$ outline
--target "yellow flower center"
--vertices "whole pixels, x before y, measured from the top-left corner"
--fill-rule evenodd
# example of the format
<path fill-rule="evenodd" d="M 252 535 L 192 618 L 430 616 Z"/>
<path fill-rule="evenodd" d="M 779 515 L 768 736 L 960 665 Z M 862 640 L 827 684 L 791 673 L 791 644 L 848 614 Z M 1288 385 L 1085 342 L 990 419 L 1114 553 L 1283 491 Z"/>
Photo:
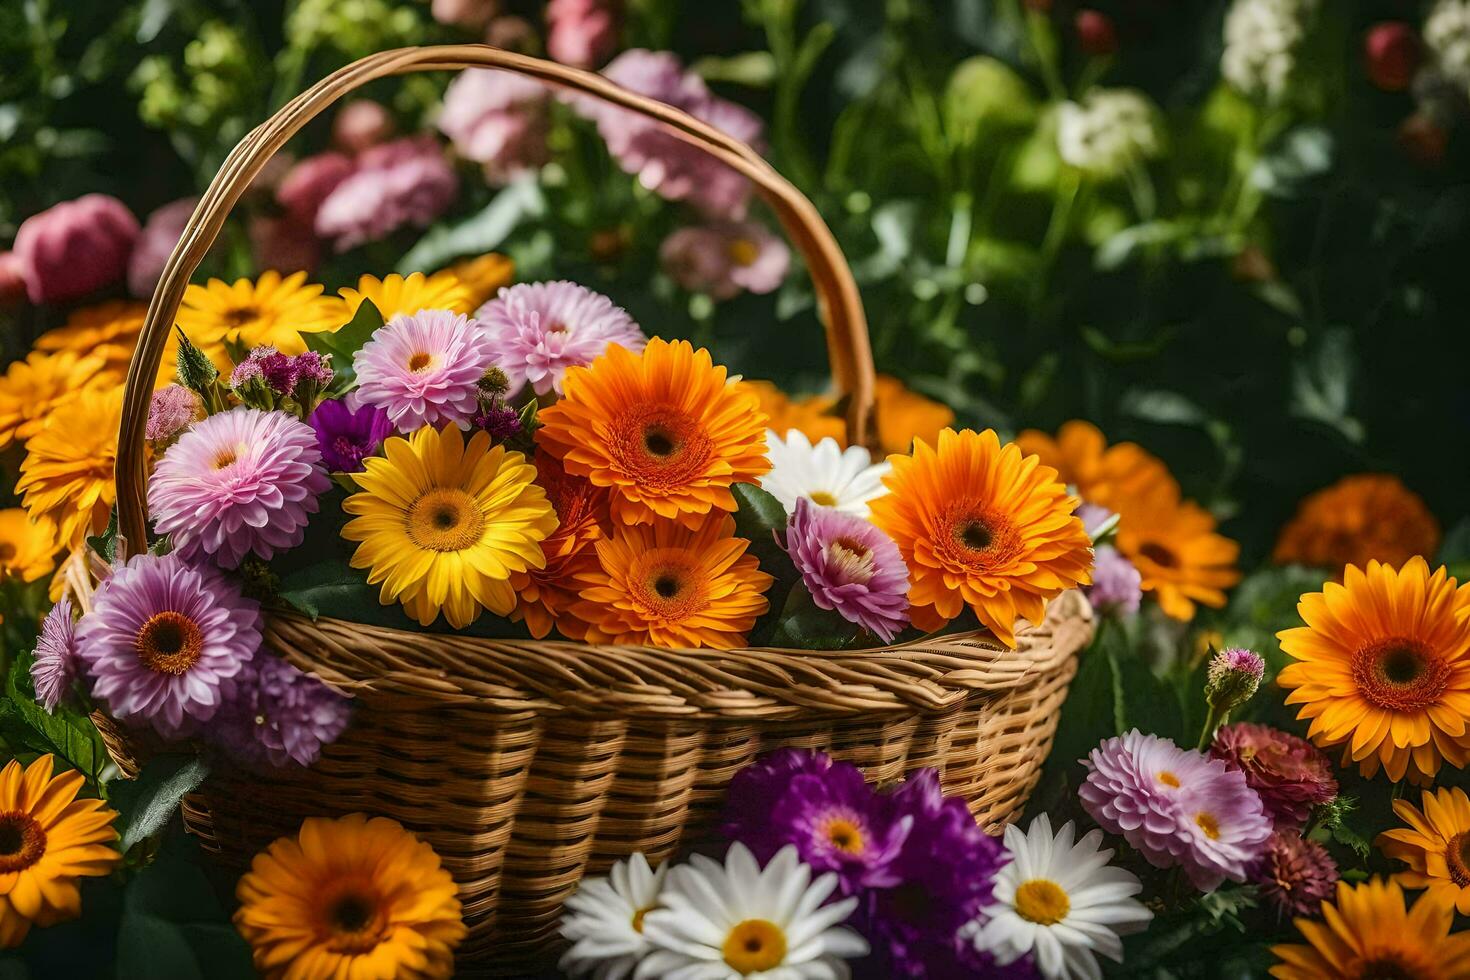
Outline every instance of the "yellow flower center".
<path fill-rule="evenodd" d="M 745 238 L 736 238 L 727 245 L 727 254 L 732 261 L 741 266 L 751 266 L 759 256 L 760 251 L 758 245 L 752 240 Z"/>
<path fill-rule="evenodd" d="M 1034 879 L 1022 883 L 1017 889 L 1015 897 L 1015 910 L 1022 918 L 1039 925 L 1050 926 L 1060 922 L 1066 917 L 1070 909 L 1070 901 L 1064 890 L 1054 882 L 1044 879 Z"/>
<path fill-rule="evenodd" d="M 1215 816 L 1207 812 L 1200 812 L 1195 816 L 1195 821 L 1205 835 L 1212 840 L 1217 840 L 1220 835 L 1220 829 L 1219 824 Z"/>
<path fill-rule="evenodd" d="M 785 958 L 787 950 L 786 938 L 780 927 L 766 920 L 752 919 L 740 922 L 731 929 L 723 945 L 722 950 L 725 962 L 733 969 L 742 975 L 763 972 L 781 965 Z"/>
<path fill-rule="evenodd" d="M 455 552 L 467 549 L 481 541 L 485 530 L 485 518 L 477 501 L 466 491 L 456 488 L 436 488 L 426 492 L 411 504 L 405 516 L 408 536 L 418 548 L 442 552 Z"/>
<path fill-rule="evenodd" d="M 809 494 L 809 499 L 814 503 L 820 506 L 829 507 L 833 507 L 838 504 L 838 500 L 836 496 L 828 491 L 818 490 Z"/>
<path fill-rule="evenodd" d="M 222 470 L 235 463 L 247 451 L 247 447 L 243 445 L 238 445 L 220 450 L 213 461 L 212 465 L 215 470 Z"/>
<path fill-rule="evenodd" d="M 423 352 L 415 352 L 410 358 L 407 365 L 409 370 L 414 373 L 418 373 L 424 371 L 432 365 L 433 359 L 430 354 Z"/>
<path fill-rule="evenodd" d="M 144 666 L 153 671 L 178 676 L 190 670 L 202 655 L 203 639 L 202 631 L 194 621 L 177 612 L 163 611 L 154 615 L 139 629 L 134 641 L 139 660 Z"/>
<path fill-rule="evenodd" d="M 47 838 L 39 823 L 27 813 L 15 812 L 0 813 L 0 874 L 7 874 L 22 870 L 36 863 L 45 853 Z"/>
<path fill-rule="evenodd" d="M 361 954 L 374 950 L 384 938 L 385 920 L 378 896 L 370 888 L 364 887 L 358 882 L 349 882 L 335 890 L 325 903 L 324 938 L 328 947 L 339 953 Z"/>
<path fill-rule="evenodd" d="M 631 925 L 634 931 L 640 934 L 643 932 L 644 920 L 647 913 L 653 910 L 654 906 L 647 906 L 637 909 L 634 913 L 631 919 Z"/>
<path fill-rule="evenodd" d="M 861 827 L 856 821 L 846 816 L 838 815 L 829 818 L 822 824 L 820 834 L 833 848 L 846 854 L 856 856 L 863 854 L 866 846 L 865 836 Z"/>
<path fill-rule="evenodd" d="M 1470 831 L 1455 834 L 1447 843 L 1445 856 L 1451 881 L 1461 888 L 1470 887 Z"/>
<path fill-rule="evenodd" d="M 1400 637 L 1391 637 L 1368 644 L 1354 653 L 1351 663 L 1353 680 L 1363 698 L 1379 709 L 1402 712 L 1419 712 L 1439 702 L 1444 692 L 1452 670 L 1441 656 L 1416 639 Z"/>
<path fill-rule="evenodd" d="M 826 557 L 832 571 L 838 575 L 843 581 L 865 583 L 871 581 L 876 569 L 872 552 L 860 543 L 847 538 L 838 538 L 827 544 Z"/>
<path fill-rule="evenodd" d="M 1165 770 L 1159 772 L 1156 776 L 1157 781 L 1162 784 L 1174 788 L 1179 788 L 1181 783 L 1177 776 L 1171 771 Z"/>

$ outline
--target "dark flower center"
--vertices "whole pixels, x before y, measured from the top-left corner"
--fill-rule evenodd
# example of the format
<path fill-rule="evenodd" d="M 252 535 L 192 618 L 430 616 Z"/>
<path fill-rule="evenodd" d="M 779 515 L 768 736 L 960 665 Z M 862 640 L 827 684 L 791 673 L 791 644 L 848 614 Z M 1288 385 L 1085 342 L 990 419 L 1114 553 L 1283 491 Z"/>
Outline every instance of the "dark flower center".
<path fill-rule="evenodd" d="M 139 630 L 135 638 L 135 646 L 140 662 L 151 671 L 177 676 L 186 673 L 195 665 L 202 655 L 203 635 L 198 625 L 188 617 L 174 611 L 163 611 L 152 616 Z"/>
<path fill-rule="evenodd" d="M 330 916 L 333 923 L 341 932 L 359 932 L 371 922 L 373 914 L 372 905 L 361 896 L 349 894 L 338 900 L 333 907 Z"/>
<path fill-rule="evenodd" d="M 674 454 L 678 450 L 678 445 L 673 435 L 660 427 L 653 427 L 644 432 L 644 444 L 649 453 L 660 458 L 666 458 Z"/>
<path fill-rule="evenodd" d="M 1460 832 L 1448 841 L 1445 854 L 1450 878 L 1459 888 L 1470 887 L 1470 832 Z"/>
<path fill-rule="evenodd" d="M 1440 701 L 1452 669 L 1440 656 L 1416 639 L 1392 637 L 1363 646 L 1353 655 L 1351 666 L 1354 681 L 1361 695 L 1374 706 L 1385 710 L 1410 712 L 1419 711 Z"/>
<path fill-rule="evenodd" d="M 481 542 L 485 529 L 484 516 L 477 501 L 462 489 L 450 487 L 430 489 L 409 506 L 406 516 L 408 535 L 417 547 L 440 552 L 453 552 L 465 550 Z"/>
<path fill-rule="evenodd" d="M 983 550 L 991 545 L 993 536 L 989 528 L 980 521 L 969 521 L 958 530 L 957 535 L 961 542 L 967 547 L 973 550 Z"/>
<path fill-rule="evenodd" d="M 672 574 L 665 574 L 658 577 L 654 583 L 654 590 L 662 597 L 666 599 L 672 599 L 678 594 L 680 587 L 679 581 Z"/>
<path fill-rule="evenodd" d="M 255 306 L 244 306 L 226 312 L 223 319 L 229 326 L 238 328 L 254 321 L 260 317 L 260 311 Z"/>
<path fill-rule="evenodd" d="M 1164 546 L 1154 542 L 1146 542 L 1139 547 L 1139 553 L 1160 567 L 1172 569 L 1179 567 L 1179 560 L 1173 551 Z"/>
<path fill-rule="evenodd" d="M 1403 962 L 1391 953 L 1390 955 L 1363 962 L 1359 967 L 1354 980 L 1419 980 L 1422 976 L 1420 971 Z"/>
<path fill-rule="evenodd" d="M 36 820 L 27 813 L 17 812 L 0 813 L 0 874 L 17 872 L 34 864 L 44 855 L 46 846 L 46 835 Z"/>
<path fill-rule="evenodd" d="M 17 554 L 17 550 L 14 544 L 10 542 L 0 542 L 0 563 L 7 563 L 14 560 Z"/>

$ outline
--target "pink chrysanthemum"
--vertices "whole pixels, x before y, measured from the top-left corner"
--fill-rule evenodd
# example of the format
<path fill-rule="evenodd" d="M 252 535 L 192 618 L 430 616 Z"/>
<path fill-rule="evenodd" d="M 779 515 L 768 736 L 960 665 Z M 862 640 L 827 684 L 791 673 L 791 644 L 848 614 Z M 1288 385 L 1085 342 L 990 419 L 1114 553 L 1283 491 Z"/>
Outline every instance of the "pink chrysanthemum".
<path fill-rule="evenodd" d="M 1322 902 L 1332 895 L 1339 877 L 1339 870 L 1328 852 L 1320 843 L 1304 839 L 1294 831 L 1278 831 L 1269 838 L 1262 858 L 1251 871 L 1251 880 L 1257 885 L 1259 893 L 1283 918 L 1300 916 L 1315 917 L 1320 914 Z"/>
<path fill-rule="evenodd" d="M 330 487 L 314 431 L 299 419 L 282 412 L 239 407 L 201 420 L 181 436 L 158 463 L 148 487 L 148 502 L 158 534 L 171 534 L 175 550 L 189 558 L 202 551 L 229 569 L 237 566 L 251 551 L 265 560 L 302 542 L 308 517 L 318 509 L 318 496 Z"/>
<path fill-rule="evenodd" d="M 1198 752 L 1181 749 L 1169 740 L 1135 731 L 1106 740 L 1083 761 L 1089 772 L 1079 792 L 1084 807 L 1105 830 L 1122 836 L 1156 868 L 1182 866 L 1193 884 L 1202 891 L 1211 891 L 1227 878 L 1243 882 L 1249 866 L 1259 858 L 1272 828 L 1259 798 L 1239 772 Z"/>
<path fill-rule="evenodd" d="M 77 625 L 77 652 L 91 679 L 91 693 L 118 720 L 147 723 L 169 739 L 189 735 L 211 719 L 233 691 L 235 681 L 261 644 L 259 605 L 216 569 L 192 566 L 176 555 L 158 556 L 144 554 L 133 557 L 99 586 L 91 609 Z"/>
<path fill-rule="evenodd" d="M 324 746 L 336 740 L 349 722 L 350 702 L 317 679 L 276 657 L 263 655 L 253 659 L 236 680 L 235 691 L 210 727 L 210 733 L 235 759 L 248 765 L 283 767 L 293 764 L 307 766 L 317 761 Z"/>
<path fill-rule="evenodd" d="M 646 345 L 646 337 L 631 316 L 605 296 L 566 280 L 515 285 L 501 289 L 496 297 L 483 305 L 475 314 L 495 350 L 495 364 L 504 371 L 510 383 L 506 397 L 512 397 L 528 384 L 539 396 L 555 390 L 558 394 L 567 368 L 588 365 L 614 343 L 636 353 Z"/>
<path fill-rule="evenodd" d="M 844 619 L 862 626 L 888 643 L 907 623 L 908 571 L 896 544 L 872 524 L 856 516 L 813 505 L 805 496 L 798 499 L 783 543 L 813 600 L 820 608 L 837 611 Z"/>
<path fill-rule="evenodd" d="M 464 427 L 479 407 L 479 381 L 494 363 L 494 343 L 477 322 L 448 310 L 429 309 L 410 315 L 399 314 L 383 327 L 354 356 L 359 402 L 376 405 L 386 411 L 397 430 L 407 433 L 428 425 L 439 427 L 448 422 Z"/>
<path fill-rule="evenodd" d="M 1243 722 L 1221 727 L 1215 735 L 1210 754 L 1243 773 L 1248 784 L 1258 793 L 1265 808 L 1278 827 L 1299 828 L 1305 824 L 1314 806 L 1326 804 L 1337 797 L 1338 787 L 1331 760 L 1307 740 L 1265 725 Z"/>
<path fill-rule="evenodd" d="M 166 442 L 204 416 L 202 402 L 196 392 L 175 383 L 153 392 L 145 428 L 145 437 L 152 442 Z"/>
<path fill-rule="evenodd" d="M 37 700 L 49 712 L 53 712 L 66 697 L 76 676 L 77 666 L 75 631 L 72 615 L 73 611 L 71 600 L 63 596 L 53 607 L 42 622 L 30 672 Z"/>

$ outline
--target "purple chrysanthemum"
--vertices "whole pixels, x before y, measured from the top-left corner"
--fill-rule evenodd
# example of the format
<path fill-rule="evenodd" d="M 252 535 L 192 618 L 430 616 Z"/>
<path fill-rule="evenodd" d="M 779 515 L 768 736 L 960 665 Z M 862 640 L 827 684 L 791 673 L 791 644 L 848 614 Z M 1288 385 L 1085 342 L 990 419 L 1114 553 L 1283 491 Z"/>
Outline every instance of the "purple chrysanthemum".
<path fill-rule="evenodd" d="M 899 883 L 890 888 L 870 889 L 856 915 L 861 933 L 869 940 L 885 977 L 926 977 L 945 974 L 930 972 L 936 964 L 957 962 L 959 933 L 991 899 L 994 875 L 1005 860 L 1002 844 L 979 828 L 963 799 L 944 797 L 936 769 L 924 769 L 910 777 L 886 799 L 891 820 L 910 819 L 913 826 L 889 869 Z"/>
<path fill-rule="evenodd" d="M 797 499 L 783 545 L 802 577 L 803 582 L 818 607 L 836 612 L 888 642 L 907 625 L 908 595 L 908 571 L 896 544 L 874 525 L 854 515 L 814 505 L 805 496 Z"/>
<path fill-rule="evenodd" d="M 1300 828 L 1305 824 L 1315 806 L 1326 804 L 1337 797 L 1338 787 L 1331 760 L 1320 750 L 1305 739 L 1265 725 L 1242 722 L 1221 727 L 1216 733 L 1210 752 L 1213 757 L 1242 772 L 1247 782 L 1260 796 L 1263 806 L 1279 828 Z"/>
<path fill-rule="evenodd" d="M 1248 867 L 1260 857 L 1272 825 L 1256 792 L 1248 785 L 1243 774 L 1199 752 L 1181 749 L 1170 740 L 1134 731 L 1106 740 L 1083 761 L 1089 772 L 1079 792 L 1083 807 L 1106 831 L 1121 835 L 1155 867 L 1182 866 L 1193 884 L 1202 891 L 1211 891 L 1226 879 L 1244 881 Z"/>
<path fill-rule="evenodd" d="M 1257 885 L 1260 895 L 1284 918 L 1299 916 L 1315 917 L 1320 914 L 1322 902 L 1333 895 L 1340 872 L 1327 850 L 1319 843 L 1305 839 L 1293 831 L 1272 833 L 1266 845 L 1264 855 L 1251 870 L 1250 879 Z"/>
<path fill-rule="evenodd" d="M 1141 575 L 1131 561 L 1111 546 L 1104 545 L 1095 548 L 1092 584 L 1085 590 L 1090 603 L 1100 612 L 1128 616 L 1137 613 L 1141 602 Z"/>
<path fill-rule="evenodd" d="M 145 437 L 152 442 L 165 442 L 181 432 L 203 416 L 202 401 L 196 393 L 182 385 L 172 384 L 154 392 L 151 399 L 145 430 Z"/>
<path fill-rule="evenodd" d="M 210 727 L 210 733 L 232 757 L 247 765 L 282 767 L 294 764 L 308 767 L 320 757 L 322 747 L 336 740 L 348 723 L 351 702 L 318 680 L 274 656 L 256 656 L 236 680 L 233 696 L 226 702 Z"/>
<path fill-rule="evenodd" d="M 37 699 L 47 712 L 52 712 L 67 696 L 77 673 L 75 630 L 72 616 L 73 610 L 70 598 L 63 596 L 52 608 L 42 622 L 30 672 Z"/>
<path fill-rule="evenodd" d="M 494 344 L 476 321 L 448 310 L 426 309 L 411 315 L 397 315 L 353 356 L 360 401 L 384 408 L 397 430 L 407 433 L 427 425 L 458 424 L 463 428 L 479 409 L 479 381 L 494 361 Z"/>
<path fill-rule="evenodd" d="M 512 397 L 529 384 L 538 395 L 561 391 L 562 380 L 568 368 L 589 364 L 614 343 L 636 353 L 646 345 L 646 338 L 632 317 L 606 297 L 568 280 L 520 284 L 504 288 L 475 314 L 494 347 L 496 365 L 504 371 L 510 384 L 506 395 Z"/>
<path fill-rule="evenodd" d="M 213 718 L 261 644 L 259 606 L 216 569 L 190 565 L 176 555 L 155 556 L 144 553 L 129 560 L 100 585 L 94 597 L 92 610 L 81 619 L 76 632 L 76 651 L 91 680 L 91 693 L 118 720 L 145 722 L 170 739 L 188 735 Z"/>
<path fill-rule="evenodd" d="M 251 552 L 268 561 L 277 551 L 291 549 L 302 542 L 308 517 L 318 509 L 318 496 L 330 487 L 313 429 L 284 412 L 238 407 L 200 421 L 180 437 L 158 463 L 148 487 L 148 502 L 158 534 L 171 534 L 175 550 L 189 558 L 203 550 L 225 567 L 234 568 Z"/>
<path fill-rule="evenodd" d="M 726 835 L 745 844 L 763 863 L 785 846 L 794 844 L 802 861 L 819 872 L 836 872 L 843 895 L 851 895 L 866 887 L 891 887 L 899 883 L 887 870 L 908 834 L 913 818 L 903 816 L 895 820 L 867 783 L 859 769 L 848 763 L 834 762 L 821 753 L 781 749 L 773 765 L 758 763 L 749 769 L 758 775 L 743 779 L 738 775 L 729 797 L 726 814 Z M 756 789 L 747 799 L 743 791 L 753 783 Z"/>
<path fill-rule="evenodd" d="M 328 400 L 320 403 L 309 418 L 309 422 L 315 433 L 324 465 L 332 472 L 356 473 L 364 469 L 363 460 L 375 454 L 382 443 L 394 430 L 387 413 L 376 405 L 364 404 L 354 410 L 341 400 Z"/>

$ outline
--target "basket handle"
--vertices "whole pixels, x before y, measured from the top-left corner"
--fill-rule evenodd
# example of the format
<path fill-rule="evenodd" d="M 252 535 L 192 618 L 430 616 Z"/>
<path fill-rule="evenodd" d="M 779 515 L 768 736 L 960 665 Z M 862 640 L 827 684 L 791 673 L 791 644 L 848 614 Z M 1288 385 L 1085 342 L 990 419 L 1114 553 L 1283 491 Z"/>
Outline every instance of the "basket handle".
<path fill-rule="evenodd" d="M 597 74 L 475 43 L 387 50 L 366 57 L 320 80 L 244 137 L 228 156 L 190 218 L 163 271 L 153 295 L 126 380 L 116 468 L 119 529 L 134 549 L 146 547 L 145 424 L 156 373 L 188 281 L 216 238 L 234 204 L 271 157 L 310 120 L 346 94 L 378 78 L 412 72 L 485 67 L 501 69 L 602 100 L 658 122 L 674 137 L 705 151 L 749 179 L 779 219 L 793 245 L 802 253 L 813 279 L 826 334 L 833 379 L 839 393 L 848 398 L 847 423 L 850 441 L 871 446 L 875 374 L 866 321 L 858 289 L 840 248 L 813 204 L 747 145 L 673 107 L 625 90 Z"/>

